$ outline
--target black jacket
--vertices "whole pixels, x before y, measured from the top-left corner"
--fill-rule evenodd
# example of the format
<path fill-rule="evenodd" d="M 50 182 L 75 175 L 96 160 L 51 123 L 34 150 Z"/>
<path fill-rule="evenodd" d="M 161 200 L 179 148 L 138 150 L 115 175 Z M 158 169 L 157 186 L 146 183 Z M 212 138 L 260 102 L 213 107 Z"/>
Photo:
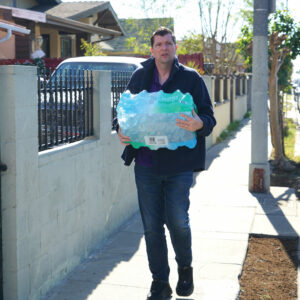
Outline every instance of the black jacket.
<path fill-rule="evenodd" d="M 193 69 L 187 67 L 179 63 L 176 57 L 168 80 L 162 85 L 162 90 L 167 93 L 172 93 L 178 89 L 183 93 L 190 93 L 197 107 L 198 115 L 202 120 L 204 125 L 202 129 L 197 131 L 197 144 L 195 148 L 191 149 L 184 147 L 179 147 L 175 150 L 171 150 L 164 148 L 156 150 L 152 150 L 153 167 L 157 174 L 163 175 L 167 175 L 185 171 L 199 171 L 205 169 L 205 136 L 209 135 L 216 123 L 213 113 L 213 109 L 207 89 L 203 80 L 199 74 Z M 128 84 L 127 88 L 131 93 L 136 94 L 144 90 L 149 91 L 152 82 L 155 63 L 154 58 L 151 58 L 142 63 L 142 67 L 136 70 L 133 74 Z M 135 157 L 138 150 L 129 145 L 125 147 L 122 157 L 126 165 L 130 165 Z"/>

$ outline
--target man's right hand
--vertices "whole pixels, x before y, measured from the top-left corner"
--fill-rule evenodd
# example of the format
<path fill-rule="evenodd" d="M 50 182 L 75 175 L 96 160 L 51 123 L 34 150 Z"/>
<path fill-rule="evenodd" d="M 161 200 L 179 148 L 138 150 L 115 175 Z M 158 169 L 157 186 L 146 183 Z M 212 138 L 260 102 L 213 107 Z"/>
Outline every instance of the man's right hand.
<path fill-rule="evenodd" d="M 118 136 L 120 140 L 120 141 L 124 146 L 128 146 L 130 141 L 130 138 L 129 137 L 122 134 L 122 132 L 121 128 L 119 128 L 118 132 Z"/>

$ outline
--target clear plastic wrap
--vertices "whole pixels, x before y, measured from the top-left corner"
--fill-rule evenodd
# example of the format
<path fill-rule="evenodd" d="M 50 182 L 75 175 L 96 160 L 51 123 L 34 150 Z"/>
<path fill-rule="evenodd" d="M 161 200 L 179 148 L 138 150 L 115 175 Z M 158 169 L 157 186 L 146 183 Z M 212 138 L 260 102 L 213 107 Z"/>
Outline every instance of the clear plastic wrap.
<path fill-rule="evenodd" d="M 176 126 L 176 119 L 184 118 L 179 114 L 183 113 L 188 116 L 192 117 L 192 111 L 195 107 L 192 96 L 188 93 L 184 94 L 178 90 L 171 94 L 162 91 L 150 93 L 144 90 L 138 94 L 132 94 L 128 91 L 124 92 L 121 97 L 117 107 L 117 111 L 118 121 L 124 135 L 129 136 L 131 140 L 130 144 L 135 148 L 147 147 L 152 150 L 156 150 L 160 148 L 166 148 L 174 150 L 181 146 L 185 146 L 189 148 L 194 148 L 196 144 L 196 134 Z"/>

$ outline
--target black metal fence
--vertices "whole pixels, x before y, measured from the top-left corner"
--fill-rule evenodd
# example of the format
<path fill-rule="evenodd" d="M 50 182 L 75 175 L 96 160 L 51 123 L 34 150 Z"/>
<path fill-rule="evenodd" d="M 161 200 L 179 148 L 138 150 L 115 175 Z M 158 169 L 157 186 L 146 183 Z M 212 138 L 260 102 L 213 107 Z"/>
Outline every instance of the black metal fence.
<path fill-rule="evenodd" d="M 116 125 L 113 121 L 116 117 L 117 116 L 116 112 L 116 108 L 119 102 L 121 94 L 125 91 L 126 88 L 132 74 L 132 72 L 124 71 L 113 71 L 111 75 L 112 76 L 111 85 L 112 108 L 112 129 L 114 130 L 116 129 Z"/>
<path fill-rule="evenodd" d="M 91 71 L 78 71 L 72 70 L 66 71 L 62 74 L 55 73 L 49 77 L 45 72 L 40 70 L 38 76 L 38 123 L 39 151 L 49 149 L 62 144 L 71 143 L 85 138 L 85 137 L 93 135 L 93 76 Z"/>

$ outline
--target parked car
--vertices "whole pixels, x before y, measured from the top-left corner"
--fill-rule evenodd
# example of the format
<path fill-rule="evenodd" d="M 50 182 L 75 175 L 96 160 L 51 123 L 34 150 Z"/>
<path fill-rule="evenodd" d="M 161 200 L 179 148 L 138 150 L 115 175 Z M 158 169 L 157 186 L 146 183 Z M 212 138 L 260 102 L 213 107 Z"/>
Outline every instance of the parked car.
<path fill-rule="evenodd" d="M 112 121 L 116 115 L 116 108 L 121 94 L 125 89 L 133 71 L 138 68 L 145 59 L 132 57 L 94 56 L 96 57 L 79 57 L 67 59 L 60 63 L 51 75 L 47 82 L 43 79 L 47 78 L 41 73 L 38 78 L 39 116 L 40 133 L 39 131 L 40 149 L 46 149 L 57 143 L 63 143 L 70 139 L 75 140 L 92 134 L 92 125 L 91 106 L 92 106 L 90 82 L 91 76 L 91 71 L 98 70 L 106 70 L 111 71 L 111 93 Z M 84 76 L 84 71 L 87 71 L 87 77 Z M 115 129 L 113 124 L 111 129 Z"/>
<path fill-rule="evenodd" d="M 86 70 L 107 70 L 112 72 L 112 78 L 114 79 L 115 74 L 118 72 L 126 72 L 133 73 L 134 70 L 141 66 L 141 63 L 146 59 L 133 57 L 109 56 L 85 56 L 72 58 L 67 59 L 60 63 L 54 71 L 51 77 L 52 79 L 56 76 L 64 75 L 69 72 L 79 71 Z"/>

